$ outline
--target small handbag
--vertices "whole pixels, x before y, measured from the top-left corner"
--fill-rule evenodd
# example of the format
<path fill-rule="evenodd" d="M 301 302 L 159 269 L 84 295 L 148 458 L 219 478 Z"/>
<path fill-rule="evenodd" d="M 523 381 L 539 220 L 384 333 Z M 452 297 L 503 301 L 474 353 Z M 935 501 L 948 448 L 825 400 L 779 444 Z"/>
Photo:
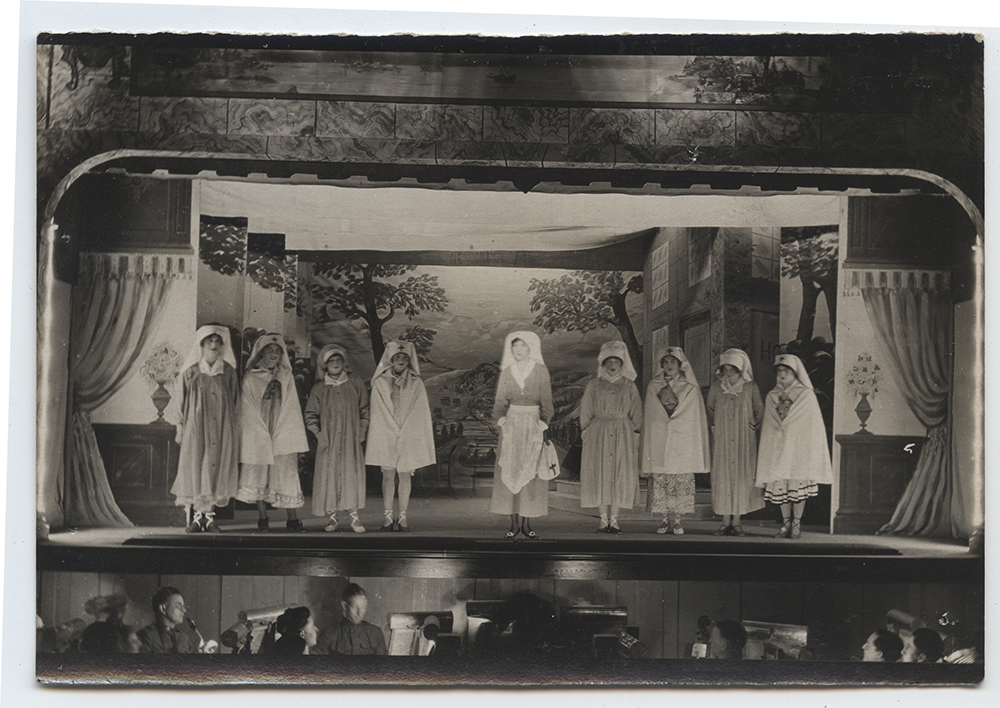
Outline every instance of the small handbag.
<path fill-rule="evenodd" d="M 548 481 L 557 477 L 560 473 L 560 469 L 557 452 L 551 441 L 547 441 L 543 443 L 538 464 L 538 477 L 544 481 Z"/>

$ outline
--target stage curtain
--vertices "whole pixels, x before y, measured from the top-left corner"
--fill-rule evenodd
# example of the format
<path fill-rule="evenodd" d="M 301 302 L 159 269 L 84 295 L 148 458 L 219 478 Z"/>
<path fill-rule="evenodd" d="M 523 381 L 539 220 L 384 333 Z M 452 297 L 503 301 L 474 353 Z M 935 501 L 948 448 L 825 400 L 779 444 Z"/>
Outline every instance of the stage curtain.
<path fill-rule="evenodd" d="M 80 258 L 78 281 L 74 289 L 70 347 L 70 444 L 61 493 L 64 526 L 129 526 L 133 525 L 115 503 L 103 461 L 99 452 L 90 414 L 108 400 L 134 372 L 139 358 L 157 327 L 172 283 L 177 277 L 188 277 L 189 264 L 184 256 L 83 253 Z"/>
<path fill-rule="evenodd" d="M 862 295 L 881 355 L 890 374 L 917 418 L 927 428 L 928 438 L 923 447 L 913 476 L 904 492 L 890 521 L 880 529 L 879 534 L 955 536 L 952 520 L 953 470 L 951 462 L 951 430 L 950 407 L 952 369 L 952 301 L 948 291 L 948 273 L 921 271 L 868 271 L 863 273 Z"/>

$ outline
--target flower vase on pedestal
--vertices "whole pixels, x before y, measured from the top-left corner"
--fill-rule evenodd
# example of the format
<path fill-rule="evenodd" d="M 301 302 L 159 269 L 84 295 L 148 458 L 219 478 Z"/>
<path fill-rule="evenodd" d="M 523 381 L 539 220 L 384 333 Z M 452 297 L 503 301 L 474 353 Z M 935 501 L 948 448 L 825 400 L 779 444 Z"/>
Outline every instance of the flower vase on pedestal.
<path fill-rule="evenodd" d="M 151 396 L 151 398 L 157 410 L 157 419 L 149 424 L 164 426 L 171 424 L 163 418 L 163 413 L 171 398 L 169 393 L 162 382 L 158 382 L 158 386 Z"/>
<path fill-rule="evenodd" d="M 861 399 L 855 409 L 855 411 L 861 423 L 861 429 L 854 434 L 860 435 L 871 435 L 872 433 L 866 429 L 866 423 L 871 414 L 872 409 L 868 399 L 868 393 L 865 392 L 860 393 Z"/>

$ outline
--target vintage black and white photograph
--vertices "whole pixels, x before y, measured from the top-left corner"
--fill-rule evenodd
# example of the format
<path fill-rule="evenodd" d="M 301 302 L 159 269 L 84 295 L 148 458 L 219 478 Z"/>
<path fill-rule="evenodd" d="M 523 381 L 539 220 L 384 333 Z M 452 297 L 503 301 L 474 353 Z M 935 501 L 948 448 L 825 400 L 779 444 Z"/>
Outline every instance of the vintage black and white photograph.
<path fill-rule="evenodd" d="M 984 38 L 973 31 L 901 32 L 539 34 L 99 32 L 82 25 L 77 32 L 38 32 L 35 41 L 37 488 L 35 547 L 36 680 L 45 685 L 569 686 L 976 685 L 984 679 L 986 622 L 984 390 Z"/>

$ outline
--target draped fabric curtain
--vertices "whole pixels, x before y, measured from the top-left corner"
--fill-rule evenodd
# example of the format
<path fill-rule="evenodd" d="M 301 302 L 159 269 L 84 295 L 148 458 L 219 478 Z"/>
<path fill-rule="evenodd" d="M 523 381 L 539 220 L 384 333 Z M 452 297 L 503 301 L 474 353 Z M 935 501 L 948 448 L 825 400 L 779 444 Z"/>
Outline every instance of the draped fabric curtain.
<path fill-rule="evenodd" d="M 158 325 L 167 296 L 175 279 L 189 277 L 190 264 L 184 256 L 83 253 L 81 257 L 74 295 L 70 341 L 70 444 L 60 497 L 66 526 L 132 526 L 115 502 L 91 421 L 91 413 L 108 400 L 133 375 L 138 359 Z"/>
<path fill-rule="evenodd" d="M 954 484 L 951 454 L 951 423 L 950 406 L 952 386 L 953 311 L 947 273 L 926 271 L 855 271 L 854 278 L 861 278 L 860 288 L 877 343 L 891 376 L 918 420 L 927 428 L 927 439 L 920 454 L 914 474 L 903 494 L 891 519 L 879 532 L 885 534 L 940 536 L 955 536 L 951 507 Z"/>

